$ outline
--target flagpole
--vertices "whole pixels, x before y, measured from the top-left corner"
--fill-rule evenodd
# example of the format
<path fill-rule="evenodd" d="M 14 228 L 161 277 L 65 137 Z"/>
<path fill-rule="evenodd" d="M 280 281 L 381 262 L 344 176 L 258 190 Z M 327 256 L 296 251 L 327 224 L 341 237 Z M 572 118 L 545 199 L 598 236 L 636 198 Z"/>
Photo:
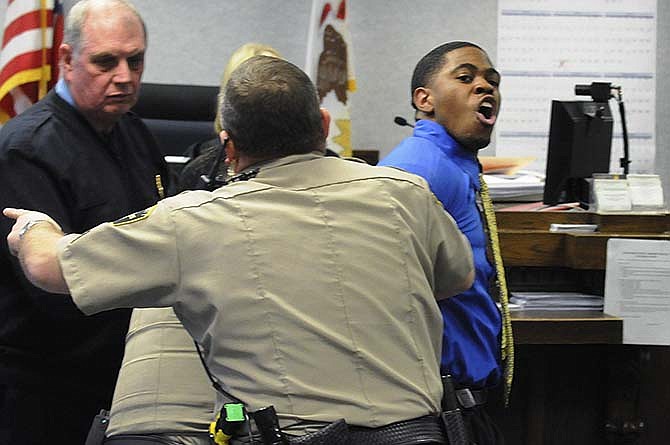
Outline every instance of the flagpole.
<path fill-rule="evenodd" d="M 41 49 L 41 55 L 42 59 L 41 68 L 41 74 L 38 83 L 38 100 L 42 98 L 46 95 L 48 82 L 50 79 L 50 66 L 47 62 L 47 33 L 48 29 L 47 10 L 47 0 L 40 0 L 40 25 L 42 42 Z"/>
<path fill-rule="evenodd" d="M 321 2 L 314 0 L 312 0 L 312 4 L 309 24 L 307 46 L 305 68 L 305 72 L 314 82 L 316 78 L 316 69 L 317 63 L 314 59 L 315 47 L 317 43 L 317 38 L 319 31 L 320 24 L 318 19 Z"/>

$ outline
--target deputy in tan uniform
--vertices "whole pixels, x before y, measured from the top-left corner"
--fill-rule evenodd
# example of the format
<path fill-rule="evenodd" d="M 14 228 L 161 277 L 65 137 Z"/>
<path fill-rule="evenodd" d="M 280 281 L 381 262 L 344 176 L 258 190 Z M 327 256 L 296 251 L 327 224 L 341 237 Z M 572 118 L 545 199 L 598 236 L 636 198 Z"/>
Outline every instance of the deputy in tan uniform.
<path fill-rule="evenodd" d="M 137 309 L 133 311 L 126 339 L 125 353 L 115 389 L 106 436 L 115 440 L 106 442 L 113 444 L 136 443 L 139 439 L 143 443 L 205 445 L 210 444 L 207 430 L 210 422 L 214 417 L 215 391 L 195 353 L 193 340 L 184 329 L 171 307 Z"/>
<path fill-rule="evenodd" d="M 184 330 L 173 309 L 169 307 L 137 309 L 133 311 L 127 336 L 125 353 L 115 389 L 109 418 L 92 426 L 97 429 L 106 429 L 107 443 L 115 445 L 135 444 L 139 441 L 144 445 L 154 443 L 176 445 L 211 445 L 208 429 L 214 416 L 215 390 L 206 375 L 190 335 Z M 178 189 L 189 190 L 199 188 L 201 175 L 211 171 L 220 147 L 218 135 L 222 130 L 221 121 L 217 117 L 215 126 L 217 137 L 192 145 L 188 150 L 194 157 L 180 173 Z M 221 82 L 221 91 L 225 86 L 232 71 L 245 60 L 259 54 L 281 57 L 277 50 L 267 45 L 247 42 L 234 52 L 226 65 Z M 221 173 L 227 174 L 225 165 L 221 162 Z"/>
<path fill-rule="evenodd" d="M 285 437 L 308 432 L 344 418 L 352 434 L 341 443 L 373 443 L 386 434 L 406 443 L 445 443 L 437 418 L 442 396 L 439 368 L 442 322 L 436 301 L 467 289 L 474 279 L 470 245 L 419 176 L 323 155 L 330 114 L 319 107 L 313 84 L 299 68 L 283 60 L 259 55 L 246 61 L 234 72 L 225 90 L 222 112 L 226 158 L 240 178 L 214 191 L 187 192 L 164 200 L 152 208 L 113 223 L 106 223 L 82 235 L 63 235 L 57 223 L 42 213 L 5 208 L 5 215 L 18 220 L 7 240 L 12 251 L 19 256 L 28 279 L 45 289 L 71 294 L 74 302 L 87 315 L 118 307 L 172 306 L 184 326 L 205 351 L 207 367 L 226 392 L 242 401 L 248 413 L 273 405 Z"/>

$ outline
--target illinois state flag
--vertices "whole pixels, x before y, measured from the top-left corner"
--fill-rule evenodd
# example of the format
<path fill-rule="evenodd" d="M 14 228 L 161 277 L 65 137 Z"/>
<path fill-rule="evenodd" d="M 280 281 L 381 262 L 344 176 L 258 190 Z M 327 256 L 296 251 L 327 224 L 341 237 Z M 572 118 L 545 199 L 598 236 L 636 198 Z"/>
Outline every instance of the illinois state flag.
<path fill-rule="evenodd" d="M 351 156 L 352 152 L 351 137 L 351 123 L 348 105 L 349 93 L 356 91 L 356 84 L 353 72 L 353 61 L 351 45 L 351 39 L 348 28 L 348 12 L 346 0 L 313 0 L 307 49 L 307 56 L 305 71 L 316 85 L 321 105 L 331 113 L 331 120 L 327 147 L 343 156 Z"/>
<path fill-rule="evenodd" d="M 62 40 L 63 26 L 62 4 L 57 0 L 8 0 L 5 16 L 3 39 L 0 55 L 0 123 L 3 123 L 24 110 L 45 95 L 58 78 L 58 48 Z"/>

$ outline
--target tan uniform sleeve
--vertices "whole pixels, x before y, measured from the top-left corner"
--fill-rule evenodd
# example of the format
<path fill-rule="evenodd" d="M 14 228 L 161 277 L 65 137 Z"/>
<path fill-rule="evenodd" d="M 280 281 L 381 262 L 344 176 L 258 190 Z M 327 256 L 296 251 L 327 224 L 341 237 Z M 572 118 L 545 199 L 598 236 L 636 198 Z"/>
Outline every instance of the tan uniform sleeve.
<path fill-rule="evenodd" d="M 59 245 L 58 251 L 61 268 L 74 302 L 84 313 L 89 314 L 121 307 L 165 307 L 173 304 L 177 295 L 179 260 L 173 226 L 168 208 L 159 204 L 151 208 L 128 216 L 113 223 L 105 223 L 82 235 L 65 237 Z"/>
<path fill-rule="evenodd" d="M 434 288 L 435 294 L 443 297 L 452 296 L 463 291 L 462 285 L 474 269 L 471 245 L 468 240 L 458 227 L 454 220 L 444 209 L 440 202 L 432 195 L 433 205 L 429 206 L 428 222 L 430 221 L 429 229 L 430 245 L 435 246 L 434 272 L 435 282 Z"/>

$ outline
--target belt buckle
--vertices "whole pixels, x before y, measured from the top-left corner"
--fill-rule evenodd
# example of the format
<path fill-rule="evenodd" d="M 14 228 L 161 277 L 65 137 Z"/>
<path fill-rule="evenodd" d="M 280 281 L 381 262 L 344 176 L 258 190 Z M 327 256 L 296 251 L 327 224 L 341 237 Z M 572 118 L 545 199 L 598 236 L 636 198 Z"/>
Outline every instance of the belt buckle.
<path fill-rule="evenodd" d="M 466 388 L 462 389 L 455 390 L 458 401 L 462 408 L 468 409 L 473 407 L 477 405 L 477 403 L 470 389 Z"/>

